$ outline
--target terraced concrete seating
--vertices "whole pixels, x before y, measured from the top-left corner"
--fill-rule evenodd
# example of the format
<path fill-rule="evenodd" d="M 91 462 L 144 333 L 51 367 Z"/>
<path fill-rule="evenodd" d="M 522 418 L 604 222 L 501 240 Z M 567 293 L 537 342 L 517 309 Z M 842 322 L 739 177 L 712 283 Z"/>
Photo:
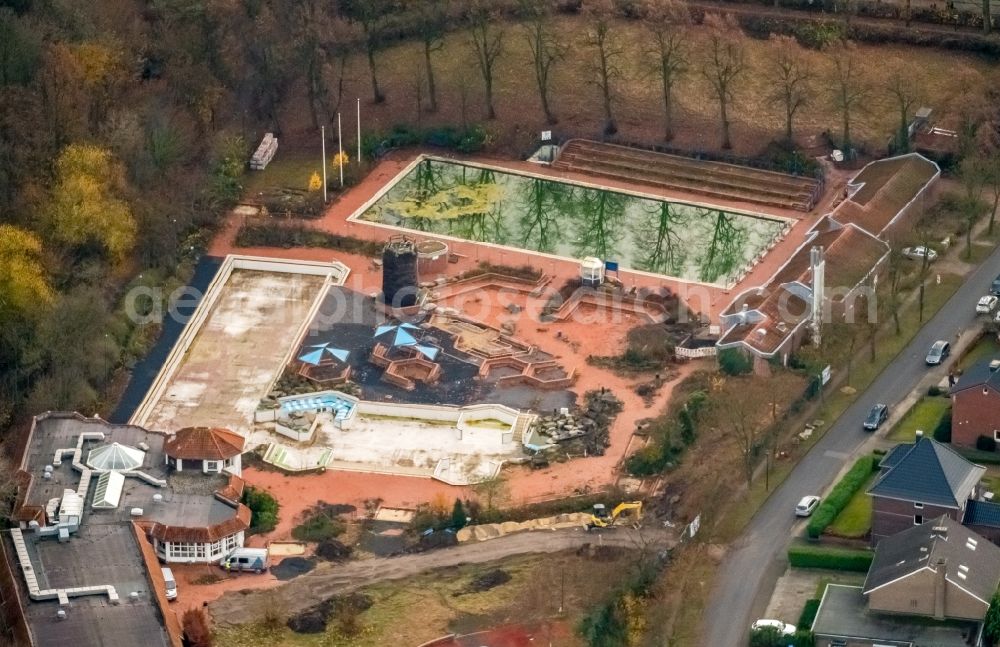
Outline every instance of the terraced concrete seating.
<path fill-rule="evenodd" d="M 801 177 L 760 169 L 704 160 L 699 160 L 623 146 L 582 140 L 571 140 L 563 148 L 552 167 L 620 180 L 637 182 L 700 194 L 721 199 L 749 202 L 803 211 L 811 211 L 821 193 L 821 182 L 815 178 Z"/>

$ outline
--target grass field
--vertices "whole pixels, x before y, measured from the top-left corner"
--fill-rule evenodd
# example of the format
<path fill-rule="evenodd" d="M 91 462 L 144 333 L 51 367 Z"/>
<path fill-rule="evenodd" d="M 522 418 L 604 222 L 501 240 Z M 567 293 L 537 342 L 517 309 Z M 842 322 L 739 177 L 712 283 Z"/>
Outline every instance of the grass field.
<path fill-rule="evenodd" d="M 560 617 L 574 627 L 583 614 L 618 585 L 630 571 L 630 556 L 613 553 L 609 559 L 569 553 L 559 553 L 551 555 L 516 557 L 500 563 L 475 565 L 445 569 L 414 578 L 381 584 L 362 589 L 374 604 L 358 617 L 359 633 L 344 636 L 335 617 L 330 617 L 325 633 L 297 634 L 280 622 L 265 622 L 217 629 L 215 647 L 270 647 L 277 645 L 296 647 L 374 647 L 386 645 L 414 646 L 452 632 L 471 633 L 504 624 L 527 623 Z M 472 579 L 499 567 L 512 576 L 508 582 L 484 591 L 469 592 Z M 564 613 L 560 616 L 557 609 L 562 602 Z"/>
<path fill-rule="evenodd" d="M 866 492 L 876 478 L 877 474 L 872 474 L 871 478 L 854 495 L 848 504 L 826 531 L 834 535 L 847 538 L 862 538 L 866 536 L 871 527 L 872 499 Z"/>
<path fill-rule="evenodd" d="M 984 335 L 969 350 L 960 360 L 957 368 L 962 371 L 982 361 L 1000 357 L 1000 343 L 994 335 Z"/>
<path fill-rule="evenodd" d="M 887 436 L 888 440 L 899 442 L 912 442 L 915 438 L 916 430 L 922 430 L 925 436 L 931 436 L 934 430 L 951 405 L 948 396 L 925 396 L 918 401 L 895 426 Z"/>

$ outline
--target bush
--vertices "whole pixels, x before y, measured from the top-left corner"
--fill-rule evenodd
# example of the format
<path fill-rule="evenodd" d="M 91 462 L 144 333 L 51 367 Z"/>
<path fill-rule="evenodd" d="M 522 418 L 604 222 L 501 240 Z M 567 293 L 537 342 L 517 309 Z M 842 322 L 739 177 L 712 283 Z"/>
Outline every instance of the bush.
<path fill-rule="evenodd" d="M 325 512 L 317 512 L 307 517 L 303 523 L 294 527 L 292 531 L 292 537 L 300 541 L 313 542 L 322 542 L 339 536 L 347 529 L 344 522 Z"/>
<path fill-rule="evenodd" d="M 828 547 L 815 545 L 793 544 L 788 550 L 787 556 L 791 566 L 799 568 L 816 568 L 857 572 L 867 572 L 871 565 L 874 555 L 872 551 L 864 550 Z"/>
<path fill-rule="evenodd" d="M 724 373 L 731 376 L 736 376 L 749 373 L 752 369 L 752 361 L 748 354 L 739 349 L 723 349 L 717 354 L 720 370 Z"/>
<path fill-rule="evenodd" d="M 284 248 L 301 247 L 316 247 L 341 250 L 350 253 L 373 257 L 381 256 L 384 244 L 376 241 L 370 241 L 323 231 L 300 225 L 285 225 L 276 223 L 244 225 L 238 232 L 235 241 L 236 247 L 280 247 Z"/>
<path fill-rule="evenodd" d="M 982 435 L 977 438 L 976 444 L 976 448 L 981 451 L 991 452 L 995 452 L 997 444 L 995 439 L 988 436 Z"/>
<path fill-rule="evenodd" d="M 242 498 L 245 504 L 252 512 L 250 533 L 264 533 L 272 531 L 277 526 L 279 506 L 278 502 L 271 494 L 264 490 L 252 487 L 247 487 Z"/>
<path fill-rule="evenodd" d="M 939 442 L 946 443 L 950 443 L 952 434 L 952 412 L 950 408 L 941 418 L 933 431 L 933 438 Z"/>
<path fill-rule="evenodd" d="M 822 533 L 836 518 L 848 504 L 854 495 L 867 481 L 879 463 L 873 455 L 869 455 L 858 459 L 852 467 L 837 484 L 816 510 L 810 519 L 807 529 L 808 536 L 812 539 L 818 539 Z"/>
<path fill-rule="evenodd" d="M 785 647 L 785 641 L 783 635 L 779 632 L 777 628 L 771 627 L 765 627 L 751 632 L 749 643 L 749 647 Z"/>
<path fill-rule="evenodd" d="M 809 599 L 806 602 L 798 620 L 797 627 L 800 630 L 810 630 L 819 608 L 821 600 L 819 599 Z"/>
<path fill-rule="evenodd" d="M 936 385 L 931 385 L 927 391 L 927 395 L 933 397 L 942 396 L 942 391 L 940 387 Z"/>
<path fill-rule="evenodd" d="M 191 647 L 212 647 L 213 643 L 212 637 L 205 612 L 202 608 L 190 608 L 183 613 L 182 622 L 185 644 Z"/>

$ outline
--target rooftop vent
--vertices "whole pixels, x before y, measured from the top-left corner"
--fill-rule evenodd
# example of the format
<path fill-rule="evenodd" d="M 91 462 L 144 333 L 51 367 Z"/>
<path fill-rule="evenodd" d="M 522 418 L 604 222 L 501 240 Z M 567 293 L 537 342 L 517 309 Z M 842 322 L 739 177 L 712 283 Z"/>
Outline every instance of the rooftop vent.
<path fill-rule="evenodd" d="M 145 442 L 140 442 L 136 444 L 138 448 L 144 451 L 149 451 L 149 445 Z"/>
<path fill-rule="evenodd" d="M 916 429 L 915 435 L 918 439 L 919 438 L 923 437 L 923 431 L 919 429 L 917 431 Z"/>
<path fill-rule="evenodd" d="M 158 493 L 153 495 L 153 499 L 154 503 L 162 503 L 163 501 L 163 495 Z"/>
<path fill-rule="evenodd" d="M 52 476 L 52 472 L 43 472 L 42 478 L 47 480 L 51 479 L 53 475 Z"/>
<path fill-rule="evenodd" d="M 135 602 L 139 601 L 139 592 L 135 591 L 133 591 L 129 593 L 129 597 L 130 601 Z"/>
<path fill-rule="evenodd" d="M 141 517 L 144 513 L 143 509 L 138 507 L 131 508 L 130 515 L 130 516 L 137 517 Z"/>
<path fill-rule="evenodd" d="M 49 473 L 53 472 L 54 467 L 50 464 L 44 467 L 44 472 Z"/>
<path fill-rule="evenodd" d="M 63 609 L 59 609 L 56 613 L 56 617 L 60 620 L 65 620 L 67 616 L 67 612 Z"/>

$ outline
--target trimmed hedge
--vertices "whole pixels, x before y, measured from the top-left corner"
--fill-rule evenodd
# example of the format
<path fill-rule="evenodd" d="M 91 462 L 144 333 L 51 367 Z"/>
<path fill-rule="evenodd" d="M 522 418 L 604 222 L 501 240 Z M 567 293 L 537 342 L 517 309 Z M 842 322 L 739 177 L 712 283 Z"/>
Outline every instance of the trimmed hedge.
<path fill-rule="evenodd" d="M 989 436 L 981 435 L 977 439 L 976 444 L 976 448 L 981 451 L 988 452 L 996 452 L 997 443 L 995 439 Z"/>
<path fill-rule="evenodd" d="M 791 566 L 799 568 L 816 568 L 857 572 L 867 572 L 871 565 L 874 556 L 874 552 L 866 550 L 838 548 L 800 544 L 794 544 L 788 550 L 787 556 Z"/>
<path fill-rule="evenodd" d="M 289 225 L 273 222 L 265 224 L 247 224 L 240 228 L 235 239 L 235 247 L 279 247 L 288 249 L 295 247 L 315 247 L 340 250 L 369 257 L 380 257 L 384 246 L 382 242 L 366 240 L 328 232 L 298 224 Z"/>
<path fill-rule="evenodd" d="M 851 468 L 823 501 L 812 516 L 807 527 L 808 536 L 812 539 L 818 539 L 823 532 L 836 518 L 848 504 L 854 495 L 867 481 L 879 462 L 873 454 L 859 458 Z"/>
<path fill-rule="evenodd" d="M 810 631 L 817 614 L 821 601 L 820 599 L 814 598 L 806 601 L 797 623 L 797 628 L 801 630 Z"/>

